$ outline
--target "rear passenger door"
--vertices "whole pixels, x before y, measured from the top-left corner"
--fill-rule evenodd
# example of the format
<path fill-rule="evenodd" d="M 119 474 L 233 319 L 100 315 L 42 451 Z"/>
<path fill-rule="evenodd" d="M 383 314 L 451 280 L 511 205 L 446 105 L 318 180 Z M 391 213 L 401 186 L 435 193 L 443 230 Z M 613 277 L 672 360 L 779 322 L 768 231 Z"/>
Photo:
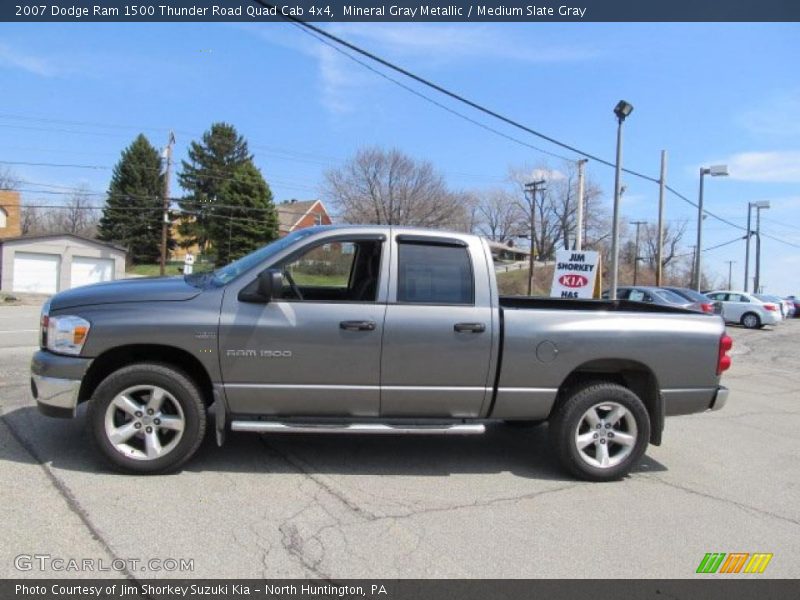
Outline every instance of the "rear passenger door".
<path fill-rule="evenodd" d="M 485 265 L 473 265 L 470 250 L 466 243 L 456 240 L 397 235 L 394 247 L 390 290 L 385 322 L 381 363 L 381 415 L 388 417 L 478 417 L 485 400 L 491 396 L 492 384 L 489 380 L 489 367 L 492 349 L 492 313 L 490 289 Z M 476 286 L 475 272 L 481 273 L 481 279 Z"/>

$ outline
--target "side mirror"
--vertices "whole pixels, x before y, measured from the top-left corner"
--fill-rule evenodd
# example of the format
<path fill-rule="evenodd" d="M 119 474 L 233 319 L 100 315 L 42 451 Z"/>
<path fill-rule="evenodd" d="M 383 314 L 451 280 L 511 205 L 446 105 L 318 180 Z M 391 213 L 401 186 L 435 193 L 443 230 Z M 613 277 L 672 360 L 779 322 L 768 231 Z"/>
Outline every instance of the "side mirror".
<path fill-rule="evenodd" d="M 259 274 L 257 287 L 259 295 L 267 302 L 271 300 L 275 294 L 281 292 L 283 285 L 283 279 L 281 271 L 277 269 L 267 269 Z"/>
<path fill-rule="evenodd" d="M 267 303 L 271 301 L 273 297 L 280 293 L 283 287 L 283 279 L 282 272 L 278 269 L 268 269 L 261 272 L 256 279 L 241 290 L 238 296 L 239 300 L 244 302 L 259 303 Z"/>

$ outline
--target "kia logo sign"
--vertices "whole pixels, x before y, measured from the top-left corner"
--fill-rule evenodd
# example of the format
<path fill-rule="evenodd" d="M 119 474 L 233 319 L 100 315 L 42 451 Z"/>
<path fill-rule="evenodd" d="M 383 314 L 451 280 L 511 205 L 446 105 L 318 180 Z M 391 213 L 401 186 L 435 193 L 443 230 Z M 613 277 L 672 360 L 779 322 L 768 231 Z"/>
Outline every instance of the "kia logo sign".
<path fill-rule="evenodd" d="M 588 278 L 584 276 L 580 275 L 570 274 L 566 274 L 559 277 L 559 283 L 564 286 L 570 288 L 577 288 L 586 286 L 588 283 Z"/>

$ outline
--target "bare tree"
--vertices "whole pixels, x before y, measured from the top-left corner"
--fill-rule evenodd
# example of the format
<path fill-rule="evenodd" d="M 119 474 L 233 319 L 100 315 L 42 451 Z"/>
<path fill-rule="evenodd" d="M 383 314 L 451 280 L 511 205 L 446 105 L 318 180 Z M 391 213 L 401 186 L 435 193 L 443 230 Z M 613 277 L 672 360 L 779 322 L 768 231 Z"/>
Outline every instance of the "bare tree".
<path fill-rule="evenodd" d="M 447 187 L 443 177 L 429 162 L 416 160 L 395 149 L 368 148 L 360 151 L 342 167 L 328 171 L 325 175 L 324 192 L 345 222 L 356 223 L 393 224 L 432 227 L 458 227 L 466 222 L 463 195 L 451 192 Z"/>
<path fill-rule="evenodd" d="M 63 209 L 59 209 L 56 214 L 56 229 L 61 232 L 90 237 L 96 233 L 96 227 L 98 219 L 98 213 L 89 195 L 88 190 L 85 186 L 80 186 L 69 198 L 65 204 Z"/>
<path fill-rule="evenodd" d="M 19 188 L 20 181 L 13 172 L 9 169 L 4 167 L 0 167 L 0 190 L 13 190 Z"/>
<path fill-rule="evenodd" d="M 532 247 L 536 255 L 542 258 L 548 258 L 552 256 L 561 238 L 561 230 L 560 221 L 555 209 L 553 193 L 548 190 L 550 184 L 563 176 L 559 172 L 551 170 L 545 164 L 535 169 L 521 168 L 511 168 L 509 178 L 516 188 L 517 203 L 523 215 L 523 230 L 526 235 L 530 235 L 530 214 L 534 212 L 534 226 Z M 545 180 L 545 188 L 543 192 L 538 192 L 535 199 L 525 188 L 525 184 L 537 180 Z"/>
<path fill-rule="evenodd" d="M 504 242 L 528 233 L 525 227 L 526 216 L 514 194 L 504 188 L 497 188 L 488 191 L 480 197 L 477 207 L 478 217 L 476 231 L 497 242 Z"/>
<path fill-rule="evenodd" d="M 680 247 L 680 243 L 686 231 L 687 223 L 685 220 L 673 224 L 665 223 L 664 229 L 663 244 L 662 267 L 666 268 L 669 264 L 675 260 L 679 253 Z M 657 262 L 657 250 L 658 228 L 656 224 L 648 224 L 644 230 L 643 248 L 644 252 L 642 253 L 651 268 L 655 269 Z"/>
<path fill-rule="evenodd" d="M 33 235 L 41 232 L 43 221 L 42 216 L 38 207 L 34 205 L 22 204 L 20 215 L 20 222 L 21 236 Z"/>

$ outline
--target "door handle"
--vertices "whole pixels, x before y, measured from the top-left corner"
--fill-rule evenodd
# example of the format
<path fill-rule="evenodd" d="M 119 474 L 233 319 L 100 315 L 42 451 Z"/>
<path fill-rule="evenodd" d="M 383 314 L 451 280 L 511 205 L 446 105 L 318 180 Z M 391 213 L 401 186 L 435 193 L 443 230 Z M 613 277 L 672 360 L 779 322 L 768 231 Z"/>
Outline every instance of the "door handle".
<path fill-rule="evenodd" d="M 354 320 L 350 321 L 344 321 L 340 322 L 340 329 L 351 331 L 373 331 L 376 327 L 376 323 L 372 321 L 366 320 Z"/>
<path fill-rule="evenodd" d="M 486 327 L 484 323 L 472 323 L 466 322 L 464 323 L 456 323 L 454 326 L 454 331 L 459 332 L 464 332 L 481 333 L 485 331 Z"/>

